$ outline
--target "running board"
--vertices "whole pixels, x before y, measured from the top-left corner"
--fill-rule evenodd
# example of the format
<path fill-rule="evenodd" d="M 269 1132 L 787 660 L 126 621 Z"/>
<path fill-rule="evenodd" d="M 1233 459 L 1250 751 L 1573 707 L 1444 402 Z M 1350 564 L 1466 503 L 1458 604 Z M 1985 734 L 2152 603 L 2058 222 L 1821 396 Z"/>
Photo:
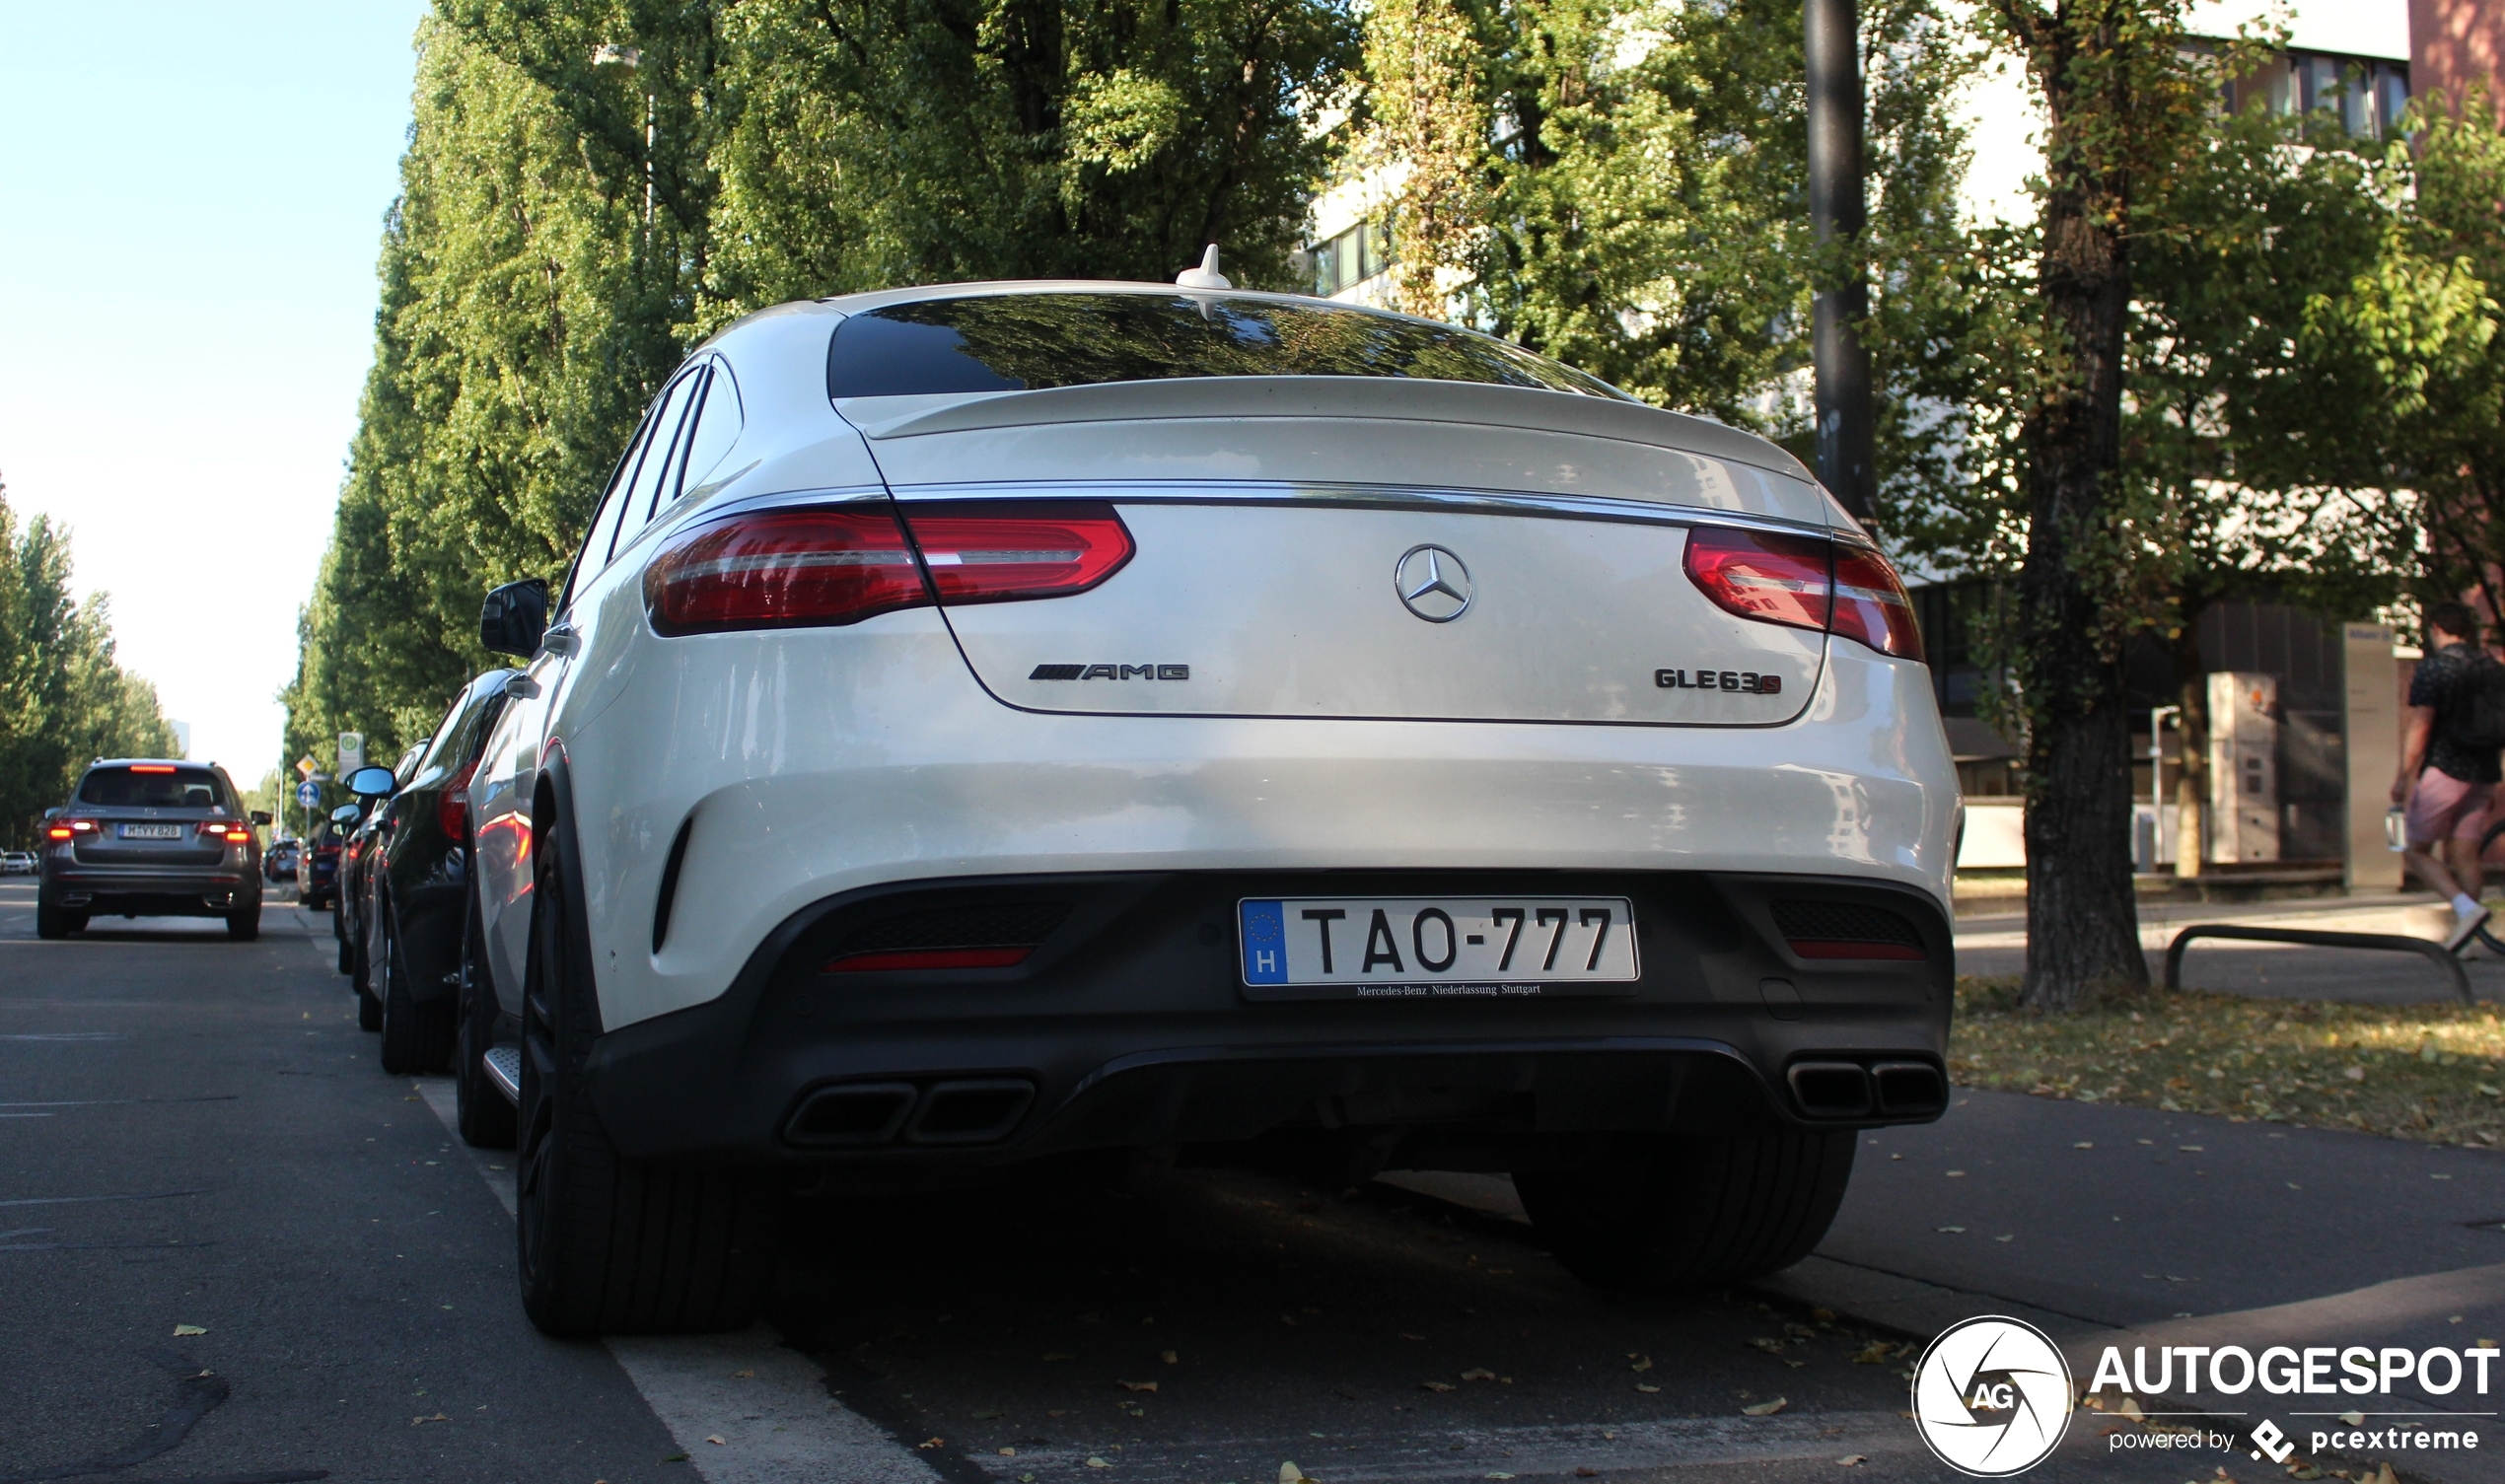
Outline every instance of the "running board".
<path fill-rule="evenodd" d="M 481 1064 L 488 1080 L 504 1097 L 518 1107 L 520 1098 L 521 1048 L 514 1046 L 494 1046 L 484 1053 Z"/>

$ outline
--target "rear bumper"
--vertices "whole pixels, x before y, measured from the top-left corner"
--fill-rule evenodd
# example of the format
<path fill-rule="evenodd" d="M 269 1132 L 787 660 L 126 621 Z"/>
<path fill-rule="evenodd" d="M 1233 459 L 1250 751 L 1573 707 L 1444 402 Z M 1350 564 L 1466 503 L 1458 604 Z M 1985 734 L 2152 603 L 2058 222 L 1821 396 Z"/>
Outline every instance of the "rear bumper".
<path fill-rule="evenodd" d="M 1654 872 L 1442 873 L 1253 873 L 1210 872 L 966 879 L 867 888 L 824 899 L 783 922 L 719 1000 L 624 1026 L 596 1041 L 589 1065 L 591 1093 L 610 1135 L 633 1157 L 834 1164 L 860 1174 L 941 1173 L 1091 1149 L 1235 1142 L 1305 1130 L 1365 1142 L 1393 1163 L 1422 1167 L 1515 1167 L 1551 1136 L 1927 1122 L 1941 1111 L 1953 958 L 1947 922 L 1928 893 L 1870 879 Z M 1634 901 L 1643 976 L 1631 994 L 1612 996 L 1252 1002 L 1240 986 L 1233 905 L 1243 895 L 1463 893 L 1473 889 L 1622 894 Z M 1014 968 L 824 974 L 820 967 L 846 937 L 904 914 L 1044 901 L 1071 908 L 1026 962 Z M 1776 899 L 1851 902 L 1897 914 L 1923 943 L 1918 960 L 1843 960 L 1796 954 L 1769 915 Z M 1891 1099 L 1850 1103 L 1849 1082 L 1894 1067 Z"/>
<path fill-rule="evenodd" d="M 225 864 L 214 868 L 132 870 L 56 864 L 43 874 L 42 886 L 65 909 L 93 914 L 182 915 L 215 916 L 259 901 L 260 879 L 248 865 Z"/>

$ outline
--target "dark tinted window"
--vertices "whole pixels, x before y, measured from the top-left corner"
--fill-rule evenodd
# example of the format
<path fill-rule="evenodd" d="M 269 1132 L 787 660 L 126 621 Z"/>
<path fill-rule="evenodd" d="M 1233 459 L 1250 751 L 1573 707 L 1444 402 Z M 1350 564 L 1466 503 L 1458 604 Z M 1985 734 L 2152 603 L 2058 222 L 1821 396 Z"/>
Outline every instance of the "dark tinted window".
<path fill-rule="evenodd" d="M 162 768 L 145 765 L 96 768 L 87 774 L 78 793 L 79 802 L 106 808 L 168 808 L 220 809 L 232 812 L 232 804 L 213 769 L 178 766 Z"/>
<path fill-rule="evenodd" d="M 997 391 L 1181 378 L 1258 376 L 1394 377 L 1516 386 L 1618 398 L 1604 383 L 1499 340 L 1462 328 L 1335 306 L 1188 294 L 1103 294 L 1076 292 L 1003 295 L 927 301 L 863 312 L 844 319 L 832 339 L 829 360 L 830 396 Z"/>

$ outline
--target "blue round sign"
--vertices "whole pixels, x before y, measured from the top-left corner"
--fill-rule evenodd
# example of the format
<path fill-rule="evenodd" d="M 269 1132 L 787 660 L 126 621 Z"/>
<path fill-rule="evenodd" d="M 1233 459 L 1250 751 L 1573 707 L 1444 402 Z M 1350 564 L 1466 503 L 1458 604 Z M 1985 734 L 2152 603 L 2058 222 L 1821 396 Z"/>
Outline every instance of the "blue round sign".
<path fill-rule="evenodd" d="M 296 792 L 296 800 L 301 807 L 312 808 L 319 804 L 321 796 L 319 786 L 308 781 L 301 784 Z"/>

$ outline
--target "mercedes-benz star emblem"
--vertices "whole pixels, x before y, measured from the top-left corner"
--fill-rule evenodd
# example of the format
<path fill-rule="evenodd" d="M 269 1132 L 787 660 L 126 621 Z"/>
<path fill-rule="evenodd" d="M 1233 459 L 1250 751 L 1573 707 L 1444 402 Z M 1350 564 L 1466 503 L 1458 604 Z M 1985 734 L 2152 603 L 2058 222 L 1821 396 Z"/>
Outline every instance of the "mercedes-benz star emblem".
<path fill-rule="evenodd" d="M 1408 610 L 1427 622 L 1444 623 L 1458 619 L 1469 608 L 1474 595 L 1468 571 L 1459 557 L 1443 547 L 1422 543 L 1407 550 L 1395 567 L 1396 592 Z"/>

